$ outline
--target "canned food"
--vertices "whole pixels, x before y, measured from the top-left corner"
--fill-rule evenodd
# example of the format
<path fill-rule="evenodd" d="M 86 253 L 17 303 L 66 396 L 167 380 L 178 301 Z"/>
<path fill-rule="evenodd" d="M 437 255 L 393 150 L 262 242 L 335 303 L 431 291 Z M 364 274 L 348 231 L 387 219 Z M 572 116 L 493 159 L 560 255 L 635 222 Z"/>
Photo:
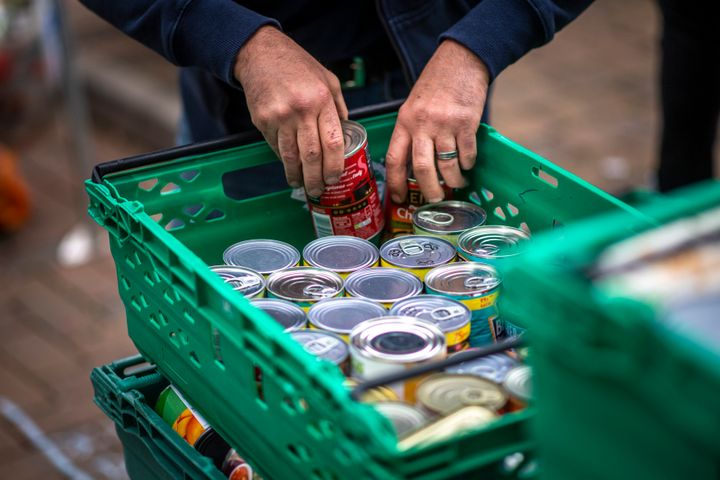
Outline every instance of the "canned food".
<path fill-rule="evenodd" d="M 429 419 L 425 413 L 413 406 L 402 402 L 379 402 L 373 405 L 377 411 L 390 420 L 398 438 L 402 438 L 409 433 L 418 429 L 428 423 Z"/>
<path fill-rule="evenodd" d="M 311 307 L 308 312 L 308 320 L 310 327 L 335 333 L 342 337 L 347 343 L 350 332 L 355 326 L 363 321 L 387 315 L 387 311 L 383 306 L 376 302 L 360 298 L 344 297 L 339 297 L 322 300 Z"/>
<path fill-rule="evenodd" d="M 412 317 L 388 316 L 365 321 L 354 328 L 350 335 L 350 349 L 353 374 L 359 379 L 366 380 L 373 379 L 383 375 L 398 372 L 417 365 L 446 358 L 446 345 L 444 333 L 432 323 Z M 415 403 L 415 390 L 422 377 L 414 377 L 395 385 L 390 385 L 400 398 L 411 403 Z"/>
<path fill-rule="evenodd" d="M 252 468 L 234 449 L 230 449 L 227 454 L 221 466 L 221 470 L 228 480 L 252 480 L 256 478 Z"/>
<path fill-rule="evenodd" d="M 172 385 L 170 385 L 163 390 L 159 396 L 155 406 L 155 410 L 172 429 L 188 443 L 192 446 L 210 426 L 201 415 L 192 408 L 177 389 Z"/>
<path fill-rule="evenodd" d="M 254 306 L 262 310 L 270 316 L 282 326 L 285 332 L 297 331 L 306 327 L 306 314 L 301 308 L 292 302 L 276 298 L 266 298 L 264 299 L 256 299 L 251 302 Z"/>
<path fill-rule="evenodd" d="M 532 395 L 531 380 L 531 368 L 525 365 L 521 365 L 511 370 L 506 377 L 503 386 L 509 395 L 508 411 L 516 411 L 525 408 L 531 399 Z"/>
<path fill-rule="evenodd" d="M 471 405 L 481 406 L 497 412 L 505 406 L 508 400 L 507 395 L 499 385 L 489 380 L 471 375 L 464 375 L 440 373 L 429 376 L 420 383 L 416 392 L 418 403 L 429 412 L 436 415 L 446 415 L 459 408 Z"/>
<path fill-rule="evenodd" d="M 312 197 L 306 192 L 309 208 L 317 237 L 336 235 L 348 235 L 368 239 L 378 238 L 384 226 L 384 219 L 380 197 L 372 168 L 367 140 L 367 134 L 363 126 L 353 121 L 342 121 L 345 149 L 345 157 L 344 170 L 337 184 L 326 186 L 320 197 Z"/>
<path fill-rule="evenodd" d="M 385 386 L 380 386 L 365 391 L 359 400 L 366 403 L 389 402 L 394 402 L 399 400 L 397 394 L 392 389 Z M 352 389 L 356 387 L 360 382 L 353 378 L 347 378 L 344 383 L 347 388 Z"/>
<path fill-rule="evenodd" d="M 517 337 L 523 334 L 526 330 L 525 328 L 518 325 L 505 316 L 498 316 L 493 321 L 492 323 L 495 329 L 495 336 L 498 340 Z"/>
<path fill-rule="evenodd" d="M 527 244 L 530 239 L 529 234 L 523 230 L 509 226 L 485 225 L 468 230 L 460 235 L 457 240 L 457 249 L 460 257 L 470 262 L 482 262 L 494 264 L 498 264 L 522 253 L 527 248 Z"/>
<path fill-rule="evenodd" d="M 216 468 L 221 468 L 227 453 L 231 448 L 229 444 L 222 438 L 218 432 L 211 427 L 208 427 L 200 436 L 193 445 L 194 449 L 203 456 L 210 458 L 213 462 Z"/>
<path fill-rule="evenodd" d="M 499 353 L 482 357 L 464 362 L 447 368 L 446 371 L 453 374 L 472 375 L 492 381 L 498 384 L 502 384 L 509 372 L 514 368 L 520 365 L 518 361 L 504 353 Z"/>
<path fill-rule="evenodd" d="M 455 263 L 434 268 L 427 275 L 425 279 L 425 286 L 428 293 L 449 297 L 462 302 L 472 311 L 471 328 L 469 343 L 472 348 L 492 343 L 494 338 L 493 333 L 492 322 L 496 315 L 496 301 L 500 290 L 501 280 L 496 269 L 489 265 L 478 263 Z"/>
<path fill-rule="evenodd" d="M 295 303 L 306 311 L 315 303 L 325 298 L 331 298 L 341 295 L 343 291 L 343 280 L 337 273 L 314 267 L 294 267 L 289 269 L 274 273 L 269 276 L 267 282 L 267 289 L 268 297 L 284 299 Z"/>
<path fill-rule="evenodd" d="M 393 202 L 390 195 L 386 195 L 386 231 L 393 235 L 398 233 L 407 232 L 411 233 L 413 230 L 413 224 L 412 217 L 417 208 L 427 204 L 416 179 L 409 175 L 407 182 L 407 193 L 406 200 L 402 203 L 397 203 Z M 444 181 L 439 181 L 444 193 L 445 200 L 451 200 L 453 196 L 453 190 L 446 185 Z"/>
<path fill-rule="evenodd" d="M 423 446 L 442 441 L 455 436 L 466 431 L 482 427 L 488 424 L 497 418 L 497 414 L 491 410 L 480 406 L 466 406 L 444 417 L 443 416 L 422 428 L 411 433 L 398 442 L 398 449 L 403 450 Z"/>
<path fill-rule="evenodd" d="M 297 266 L 300 261 L 300 254 L 296 248 L 289 244 L 278 240 L 256 239 L 258 240 L 247 240 L 236 243 L 226 249 L 223 254 L 223 260 L 225 264 L 230 265 L 246 267 L 264 275 L 268 275 L 274 272 Z"/>
<path fill-rule="evenodd" d="M 345 282 L 345 288 L 348 295 L 378 302 L 389 308 L 393 303 L 416 295 L 422 292 L 422 282 L 415 276 L 405 271 L 389 268 L 379 267 L 355 272 L 348 276 Z"/>
<path fill-rule="evenodd" d="M 320 238 L 309 243 L 303 250 L 303 256 L 305 264 L 336 272 L 344 278 L 349 274 L 355 271 L 370 267 L 377 266 L 379 261 L 379 252 L 377 247 L 370 242 L 360 238 L 348 236 L 333 236 Z"/>
<path fill-rule="evenodd" d="M 248 298 L 262 297 L 266 284 L 264 277 L 257 272 L 244 267 L 227 265 L 218 265 L 208 267 L 218 275 L 236 291 Z"/>
<path fill-rule="evenodd" d="M 467 306 L 451 298 L 435 295 L 419 295 L 397 302 L 390 310 L 390 315 L 415 317 L 432 322 L 445 333 L 448 353 L 453 353 L 467 348 L 471 327 L 471 312 Z"/>
<path fill-rule="evenodd" d="M 317 330 L 301 330 L 290 333 L 294 340 L 302 345 L 305 351 L 318 358 L 330 361 L 339 367 L 344 374 L 348 375 L 349 365 L 349 349 L 347 343 L 339 336 L 329 332 L 325 332 Z"/>
<path fill-rule="evenodd" d="M 417 209 L 412 216 L 414 234 L 435 236 L 456 244 L 457 237 L 466 230 L 482 225 L 487 217 L 486 212 L 480 207 L 472 203 L 461 201 L 445 201 L 434 204 L 429 204 Z"/>
<path fill-rule="evenodd" d="M 389 240 L 384 243 L 380 249 L 381 265 L 405 270 L 415 275 L 422 281 L 429 270 L 437 266 L 447 264 L 453 261 L 456 255 L 455 247 L 450 242 L 436 237 L 415 235 L 409 235 Z"/>

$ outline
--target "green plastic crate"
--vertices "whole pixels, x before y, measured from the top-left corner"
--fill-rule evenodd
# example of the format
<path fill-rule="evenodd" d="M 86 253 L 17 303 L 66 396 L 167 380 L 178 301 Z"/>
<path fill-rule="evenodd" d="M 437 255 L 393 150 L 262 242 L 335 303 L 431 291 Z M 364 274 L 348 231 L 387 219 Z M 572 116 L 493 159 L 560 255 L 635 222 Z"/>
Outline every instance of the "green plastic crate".
<path fill-rule="evenodd" d="M 129 334 L 142 354 L 153 361 L 230 443 L 273 478 L 292 478 L 300 473 L 310 478 L 449 478 L 495 462 L 514 452 L 532 447 L 524 428 L 532 410 L 508 415 L 488 427 L 424 448 L 399 452 L 391 425 L 371 407 L 353 401 L 342 386 L 342 375 L 336 367 L 311 357 L 262 312 L 254 308 L 206 267 L 221 262 L 222 251 L 233 242 L 254 238 L 276 238 L 301 248 L 314 237 L 311 222 L 301 203 L 290 199 L 289 190 L 240 201 L 227 197 L 222 181 L 236 171 L 276 160 L 265 142 L 238 146 L 243 140 L 229 140 L 108 163 L 96 168 L 93 179 L 86 182 L 91 216 L 109 232 L 111 252 L 117 267 L 119 291 L 126 308 Z M 642 216 L 630 207 L 500 135 L 490 127 L 482 126 L 478 133 L 478 161 L 469 178 L 492 223 L 526 226 L 534 232 L 551 229 L 597 213 L 614 210 Z M 383 159 L 395 121 L 395 113 L 362 120 L 367 130 L 372 158 Z M 256 367 L 263 371 L 261 393 L 255 383 Z"/>
<path fill-rule="evenodd" d="M 513 269 L 507 276 L 504 303 L 522 303 L 528 328 L 528 339 L 533 346 L 534 388 L 537 417 L 533 423 L 544 475 L 554 480 L 600 479 L 635 480 L 642 478 L 703 480 L 720 478 L 720 356 L 657 322 L 653 308 L 628 298 L 609 297 L 596 290 L 582 273 L 605 247 L 628 237 L 628 227 L 639 232 L 652 226 L 625 215 L 610 215 L 579 223 L 565 230 L 565 242 L 560 248 L 553 239 L 539 239 L 524 269 Z M 720 205 L 720 184 L 715 183 L 676 193 L 642 207 L 646 214 L 663 224 Z"/>

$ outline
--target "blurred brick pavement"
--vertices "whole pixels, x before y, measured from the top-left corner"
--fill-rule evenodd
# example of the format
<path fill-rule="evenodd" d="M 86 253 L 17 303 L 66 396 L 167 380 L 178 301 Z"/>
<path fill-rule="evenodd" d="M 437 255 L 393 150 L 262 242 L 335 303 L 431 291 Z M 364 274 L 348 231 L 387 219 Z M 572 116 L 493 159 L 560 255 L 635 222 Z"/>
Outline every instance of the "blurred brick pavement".
<path fill-rule="evenodd" d="M 20 146 L 21 167 L 33 187 L 34 213 L 30 223 L 18 234 L 0 239 L 0 394 L 17 403 L 78 466 L 97 479 L 124 479 L 121 450 L 110 423 L 94 405 L 88 375 L 92 367 L 132 353 L 134 349 L 126 334 L 124 313 L 118 297 L 113 263 L 103 237 L 102 248 L 91 262 L 79 268 L 62 268 L 54 259 L 60 238 L 86 214 L 82 180 L 90 172 L 78 172 L 67 149 L 67 122 L 51 110 L 49 122 L 25 145 Z M 606 190 L 617 192 L 649 181 L 655 159 L 656 128 L 657 10 L 650 0 L 599 0 L 576 22 L 559 35 L 551 45 L 532 53 L 498 77 L 493 96 L 493 125 L 504 134 Z M 113 159 L 169 145 L 177 111 L 172 69 L 160 57 L 128 41 L 98 20 L 72 6 L 78 25 L 80 63 L 93 89 L 94 112 L 98 114 L 93 134 L 97 161 Z M 10 423 L 0 417 L 0 472 L 12 472 L 14 479 L 61 478 L 55 469 Z M 144 135 L 131 127 L 138 117 L 148 119 L 141 127 L 154 134 Z M 115 94 L 127 108 L 123 110 L 106 101 Z M 166 95 L 153 95 L 155 103 L 146 103 L 147 94 L 165 89 Z M 119 76 L 114 83 L 103 83 L 109 74 Z"/>

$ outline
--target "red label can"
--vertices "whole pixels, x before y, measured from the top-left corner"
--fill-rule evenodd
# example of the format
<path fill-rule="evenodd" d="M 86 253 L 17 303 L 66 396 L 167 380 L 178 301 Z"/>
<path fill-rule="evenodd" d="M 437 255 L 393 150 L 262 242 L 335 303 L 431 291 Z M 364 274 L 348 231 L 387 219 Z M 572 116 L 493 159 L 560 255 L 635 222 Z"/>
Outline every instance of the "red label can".
<path fill-rule="evenodd" d="M 427 203 L 416 180 L 409 175 L 407 183 L 407 195 L 405 201 L 399 204 L 392 201 L 389 194 L 386 198 L 385 212 L 386 211 L 387 232 L 392 235 L 400 233 L 413 233 L 413 228 L 412 215 L 416 209 Z M 453 190 L 442 181 L 440 181 L 443 191 L 445 200 L 451 200 L 453 196 Z"/>
<path fill-rule="evenodd" d="M 307 196 L 309 208 L 317 237 L 336 235 L 348 235 L 368 239 L 376 238 L 385 225 L 381 202 L 368 151 L 367 134 L 363 126 L 353 121 L 343 121 L 342 125 L 345 143 L 345 168 L 337 184 L 327 186 L 320 198 Z"/>

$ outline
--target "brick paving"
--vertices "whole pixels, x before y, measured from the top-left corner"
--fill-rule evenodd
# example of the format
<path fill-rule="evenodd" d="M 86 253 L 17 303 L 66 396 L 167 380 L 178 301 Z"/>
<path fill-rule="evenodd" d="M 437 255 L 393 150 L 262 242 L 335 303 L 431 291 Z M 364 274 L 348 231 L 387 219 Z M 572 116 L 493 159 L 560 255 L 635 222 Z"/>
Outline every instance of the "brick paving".
<path fill-rule="evenodd" d="M 113 263 L 104 237 L 96 256 L 84 266 L 68 268 L 56 263 L 56 248 L 63 235 L 85 215 L 81 181 L 90 172 L 79 172 L 67 148 L 67 122 L 52 109 L 48 119 L 31 140 L 19 145 L 22 170 L 31 183 L 34 203 L 33 217 L 20 233 L 0 238 L 0 354 L 0 393 L 20 406 L 77 466 L 96 479 L 125 479 L 120 446 L 110 423 L 92 403 L 92 391 L 88 376 L 92 367 L 135 352 L 126 333 L 123 308 L 118 297 Z M 656 54 L 658 15 L 654 4 L 648 0 L 600 0 L 546 48 L 532 53 L 499 77 L 493 99 L 493 124 L 502 133 L 597 185 L 614 193 L 649 182 L 654 164 L 657 122 L 656 105 Z M 121 128 L 95 121 L 92 137 L 97 160 L 118 158 L 168 145 L 171 137 L 169 129 L 177 113 L 177 100 L 171 93 L 163 99 L 162 113 L 147 111 L 157 125 L 155 136 L 139 135 L 120 121 Z M 149 52 L 130 43 L 91 16 L 72 8 L 79 19 L 78 36 L 86 41 L 102 38 L 109 66 L 115 59 L 125 67 L 139 57 L 136 67 L 145 75 L 140 90 L 167 87 L 173 71 Z M 0 472 L 12 472 L 13 479 L 62 478 L 59 472 L 6 420 L 0 417 Z M 81 44 L 80 53 L 97 59 L 99 41 L 92 50 L 90 43 Z M 103 115 L 117 123 L 117 115 Z M 94 111 L 104 112 L 102 106 L 95 105 Z"/>

